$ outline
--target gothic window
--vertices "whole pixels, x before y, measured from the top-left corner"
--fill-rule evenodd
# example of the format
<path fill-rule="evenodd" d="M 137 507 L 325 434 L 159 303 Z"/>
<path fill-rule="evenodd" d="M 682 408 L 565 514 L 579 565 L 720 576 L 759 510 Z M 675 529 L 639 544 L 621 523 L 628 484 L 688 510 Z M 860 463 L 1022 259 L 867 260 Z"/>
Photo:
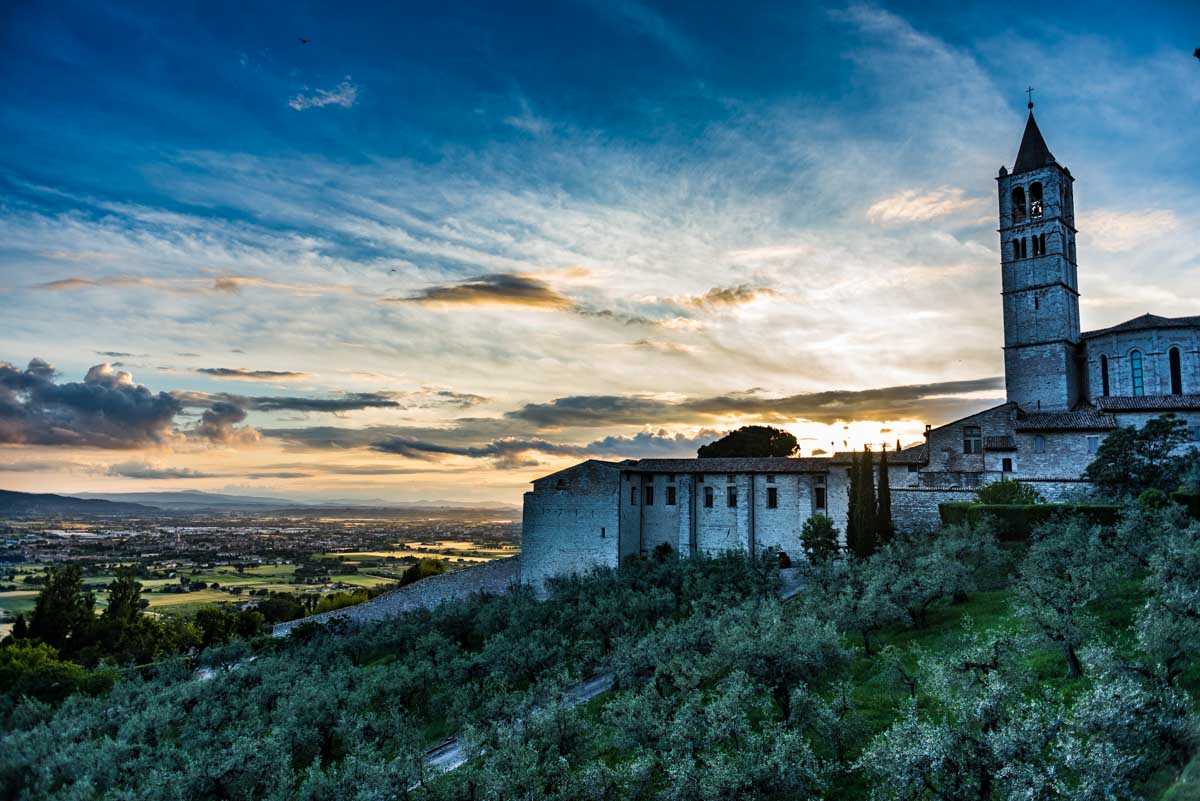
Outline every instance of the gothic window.
<path fill-rule="evenodd" d="M 666 487 L 666 505 L 671 506 L 676 506 L 676 488 L 673 484 Z"/>
<path fill-rule="evenodd" d="M 964 426 L 962 430 L 963 436 L 963 454 L 977 454 L 982 453 L 982 441 L 981 430 L 979 426 Z"/>
<path fill-rule="evenodd" d="M 778 491 L 777 487 L 772 486 L 767 488 L 767 508 L 774 509 L 778 507 Z"/>
<path fill-rule="evenodd" d="M 1169 351 L 1169 364 L 1171 389 L 1170 394 L 1174 395 L 1178 395 L 1182 394 L 1182 383 L 1181 354 L 1178 347 L 1172 347 Z"/>
<path fill-rule="evenodd" d="M 1034 298 L 1034 306 L 1035 310 L 1040 309 L 1040 296 L 1035 293 Z"/>
<path fill-rule="evenodd" d="M 1035 235 L 1032 239 L 1033 253 L 1034 257 L 1041 255 L 1039 247 L 1039 237 Z"/>
<path fill-rule="evenodd" d="M 824 510 L 826 507 L 826 489 L 824 476 L 818 476 L 814 478 L 814 508 L 817 510 Z"/>
<path fill-rule="evenodd" d="M 1021 258 L 1026 258 L 1028 255 L 1028 239 L 1024 237 L 1020 239 L 1021 253 Z"/>
<path fill-rule="evenodd" d="M 1012 189 L 1012 215 L 1014 224 L 1023 222 L 1026 217 L 1026 201 L 1024 189 L 1019 186 Z"/>
<path fill-rule="evenodd" d="M 652 484 L 645 486 L 645 506 L 652 506 L 654 502 L 654 487 Z"/>
<path fill-rule="evenodd" d="M 1013 259 L 1018 261 L 1021 257 L 1020 239 L 1015 239 L 1012 240 L 1013 252 Z"/>
<path fill-rule="evenodd" d="M 1144 396 L 1144 382 L 1142 353 L 1138 350 L 1135 350 L 1130 353 L 1130 362 L 1132 393 L 1133 396 Z"/>
<path fill-rule="evenodd" d="M 1100 355 L 1101 388 L 1101 396 L 1106 397 L 1110 394 L 1110 382 L 1108 358 L 1106 355 Z"/>
<path fill-rule="evenodd" d="M 732 508 L 737 506 L 737 490 L 735 486 L 729 486 L 727 489 L 727 506 Z"/>
<path fill-rule="evenodd" d="M 1043 190 L 1041 182 L 1035 182 L 1030 186 L 1029 207 L 1029 211 L 1031 219 L 1040 219 L 1043 215 Z"/>
<path fill-rule="evenodd" d="M 704 487 L 704 498 L 703 503 L 705 508 L 712 508 L 714 504 L 714 490 L 712 486 L 706 485 Z"/>

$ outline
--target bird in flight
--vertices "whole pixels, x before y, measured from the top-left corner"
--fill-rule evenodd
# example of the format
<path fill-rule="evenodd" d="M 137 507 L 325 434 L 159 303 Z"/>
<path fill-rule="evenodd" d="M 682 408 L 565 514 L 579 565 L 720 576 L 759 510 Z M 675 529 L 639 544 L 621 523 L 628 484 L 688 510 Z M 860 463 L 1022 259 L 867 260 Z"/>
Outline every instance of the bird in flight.
<path fill-rule="evenodd" d="M 301 37 L 300 36 L 299 41 L 302 45 L 307 45 L 311 43 L 311 40 L 307 38 Z"/>

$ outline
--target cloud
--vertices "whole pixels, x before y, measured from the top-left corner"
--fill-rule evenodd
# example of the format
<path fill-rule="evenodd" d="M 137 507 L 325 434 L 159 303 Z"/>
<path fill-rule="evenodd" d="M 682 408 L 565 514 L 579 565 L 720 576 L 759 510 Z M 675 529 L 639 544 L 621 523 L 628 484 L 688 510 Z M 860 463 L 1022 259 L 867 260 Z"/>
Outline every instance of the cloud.
<path fill-rule="evenodd" d="M 727 287 L 714 287 L 702 295 L 680 298 L 673 301 L 678 304 L 700 309 L 716 309 L 741 305 L 749 303 L 761 297 L 770 297 L 777 296 L 779 292 L 767 287 L 757 287 L 746 284 Z"/>
<path fill-rule="evenodd" d="M 1112 253 L 1122 252 L 1145 246 L 1158 238 L 1179 228 L 1180 222 L 1176 214 L 1168 209 L 1146 209 L 1139 211 L 1126 212 L 1110 210 L 1101 210 L 1087 214 L 1087 229 L 1080 235 L 1101 250 Z"/>
<path fill-rule="evenodd" d="M 136 385 L 129 373 L 115 370 L 107 363 L 91 367 L 82 382 L 55 383 L 56 371 L 46 361 L 34 358 L 24 370 L 0 361 L 0 443 L 126 449 L 168 444 L 173 438 L 172 418 L 181 410 L 180 402 L 167 393 L 154 393 L 144 386 Z"/>
<path fill-rule="evenodd" d="M 961 188 L 942 187 L 930 190 L 907 189 L 875 202 L 867 209 L 867 217 L 870 222 L 886 226 L 928 221 L 937 218 L 965 212 L 982 212 L 986 203 L 980 198 L 966 196 Z"/>
<path fill-rule="evenodd" d="M 238 368 L 197 368 L 196 372 L 218 377 L 236 380 L 259 381 L 286 381 L 306 378 L 310 375 L 304 372 L 265 370 L 253 370 Z"/>
<path fill-rule="evenodd" d="M 190 434 L 196 438 L 206 440 L 215 444 L 227 445 L 250 444 L 258 441 L 260 437 L 259 432 L 250 426 L 237 426 L 247 418 L 247 412 L 238 405 L 225 401 L 218 401 L 202 414 L 200 421 Z"/>
<path fill-rule="evenodd" d="M 948 411 L 977 405 L 979 400 L 955 397 L 1003 388 L 1002 377 L 987 378 L 926 384 L 896 386 L 865 390 L 836 390 L 777 397 L 764 397 L 756 391 L 674 401 L 645 396 L 571 396 L 558 398 L 548 403 L 532 403 L 507 413 L 507 417 L 528 422 L 545 429 L 669 423 L 696 423 L 730 416 L 749 417 L 772 421 L 805 420 L 824 423 L 860 419 L 883 420 L 905 418 L 938 417 Z"/>
<path fill-rule="evenodd" d="M 585 446 L 585 451 L 590 454 L 634 458 L 684 458 L 693 456 L 699 447 L 720 438 L 727 432 L 710 429 L 704 429 L 692 435 L 681 433 L 672 434 L 662 429 L 656 432 L 644 431 L 631 436 L 610 436 L 592 442 Z"/>
<path fill-rule="evenodd" d="M 528 275 L 518 274 L 496 273 L 477 277 L 463 282 L 429 287 L 408 298 L 387 300 L 403 300 L 427 305 L 444 306 L 508 305 L 548 309 L 570 309 L 575 305 L 570 299 L 559 293 L 542 280 Z"/>
<path fill-rule="evenodd" d="M 371 450 L 399 455 L 408 458 L 423 460 L 435 460 L 446 455 L 492 459 L 494 466 L 500 469 L 511 469 L 537 465 L 526 455 L 533 452 L 556 456 L 580 457 L 587 454 L 586 449 L 577 446 L 554 443 L 543 439 L 504 438 L 479 446 L 454 446 L 425 441 L 397 437 L 371 444 Z"/>
<path fill-rule="evenodd" d="M 319 89 L 311 94 L 298 93 L 288 101 L 288 106 L 297 111 L 301 111 L 333 105 L 348 108 L 352 107 L 357 100 L 358 90 L 348 76 L 338 86 L 332 89 Z"/>
<path fill-rule="evenodd" d="M 196 479 L 213 477 L 213 475 L 188 468 L 176 467 L 165 467 L 157 466 L 144 462 L 129 461 L 122 463 L 110 465 L 106 472 L 107 476 L 137 479 L 153 480 L 164 479 Z"/>
<path fill-rule="evenodd" d="M 231 393 L 208 393 L 192 391 L 176 391 L 172 393 L 187 408 L 206 408 L 217 402 L 228 402 L 249 411 L 287 411 L 336 413 L 374 408 L 401 408 L 405 409 L 446 408 L 464 409 L 486 402 L 487 398 L 476 394 L 455 392 L 447 389 L 422 388 L 411 392 L 351 392 L 328 398 L 297 396 L 249 396 Z"/>

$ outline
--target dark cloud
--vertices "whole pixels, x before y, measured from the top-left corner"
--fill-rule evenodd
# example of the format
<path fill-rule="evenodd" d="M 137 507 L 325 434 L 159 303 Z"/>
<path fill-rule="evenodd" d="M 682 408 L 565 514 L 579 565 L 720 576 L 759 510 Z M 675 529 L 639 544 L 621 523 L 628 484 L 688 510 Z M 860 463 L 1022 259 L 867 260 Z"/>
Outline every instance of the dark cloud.
<path fill-rule="evenodd" d="M 747 284 L 742 284 L 737 286 L 727 287 L 714 287 L 702 295 L 682 298 L 675 301 L 681 305 L 703 309 L 713 309 L 740 305 L 748 303 L 760 297 L 769 297 L 779 295 L 776 291 L 767 287 L 758 287 Z"/>
<path fill-rule="evenodd" d="M 247 473 L 244 477 L 251 480 L 272 479 L 288 479 L 309 478 L 313 474 L 304 472 L 292 471 L 276 471 L 274 472 L 261 472 Z"/>
<path fill-rule="evenodd" d="M 55 383 L 56 370 L 43 360 L 34 358 L 24 370 L 0 361 L 0 443 L 9 443 L 126 449 L 162 444 L 171 438 L 173 418 L 182 408 L 178 400 L 166 393 L 154 393 L 142 385 L 135 385 L 129 373 L 115 370 L 107 363 L 92 367 L 82 382 Z"/>
<path fill-rule="evenodd" d="M 195 479 L 212 477 L 214 474 L 205 473 L 188 468 L 158 467 L 149 464 L 137 462 L 127 462 L 119 464 L 110 465 L 106 472 L 107 476 L 137 479 L 153 480 L 160 479 Z"/>
<path fill-rule="evenodd" d="M 113 351 L 95 351 L 95 354 L 111 358 L 131 358 L 137 356 L 137 354 L 125 352 Z"/>
<path fill-rule="evenodd" d="M 673 434 L 661 429 L 657 432 L 640 432 L 631 436 L 610 436 L 590 443 L 583 449 L 589 454 L 605 456 L 618 456 L 626 458 L 683 457 L 693 456 L 699 447 L 720 438 L 727 432 L 709 429 L 702 430 L 693 436 L 680 433 Z"/>
<path fill-rule="evenodd" d="M 568 309 L 574 306 L 573 302 L 540 279 L 527 275 L 511 273 L 496 273 L 482 276 L 458 283 L 431 286 L 407 298 L 390 298 L 386 300 L 412 302 L 430 305 L 509 305 L 553 309 Z"/>
<path fill-rule="evenodd" d="M 882 420 L 912 417 L 939 420 L 979 406 L 981 401 L 955 396 L 1003 388 L 1002 377 L 889 387 L 867 390 L 837 390 L 772 398 L 755 393 L 738 393 L 679 401 L 670 401 L 641 396 L 568 396 L 546 403 L 528 404 L 505 415 L 511 419 L 527 422 L 543 429 L 677 423 L 700 423 L 724 416 L 738 415 L 779 422 L 797 420 L 831 423 L 843 420 Z"/>
<path fill-rule="evenodd" d="M 468 393 L 459 393 L 448 390 L 423 390 L 409 393 L 379 392 L 348 393 L 331 398 L 317 398 L 301 396 L 249 396 L 232 393 L 207 393 L 191 391 L 177 391 L 172 393 L 187 408 L 205 408 L 216 402 L 224 401 L 235 404 L 249 411 L 289 411 L 334 413 L 374 408 L 434 408 L 438 407 L 467 408 L 488 401 L 486 397 Z"/>
<path fill-rule="evenodd" d="M 478 446 L 454 446 L 412 439 L 393 438 L 371 444 L 372 450 L 400 455 L 409 458 L 425 460 L 434 460 L 447 455 L 492 459 L 495 466 L 503 469 L 537 465 L 536 461 L 531 463 L 527 455 L 533 451 L 549 455 L 579 457 L 587 454 L 586 450 L 577 446 L 559 444 L 540 439 L 505 438 Z"/>
<path fill-rule="evenodd" d="M 308 377 L 308 373 L 302 372 L 267 370 L 251 370 L 239 368 L 197 368 L 196 372 L 217 377 L 239 380 L 274 381 L 296 380 Z"/>
<path fill-rule="evenodd" d="M 248 413 L 239 405 L 225 401 L 218 401 L 202 414 L 200 421 L 190 434 L 194 437 L 219 444 L 229 445 L 250 443 L 259 440 L 259 434 L 253 427 L 236 425 L 245 421 Z"/>

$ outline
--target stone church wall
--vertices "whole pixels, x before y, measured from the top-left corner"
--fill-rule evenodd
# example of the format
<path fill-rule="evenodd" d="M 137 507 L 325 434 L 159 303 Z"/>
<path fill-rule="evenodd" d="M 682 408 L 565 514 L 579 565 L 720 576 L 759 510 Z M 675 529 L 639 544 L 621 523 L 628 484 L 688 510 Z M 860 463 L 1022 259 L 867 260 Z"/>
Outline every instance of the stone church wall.
<path fill-rule="evenodd" d="M 1109 396 L 1133 396 L 1133 391 L 1129 355 L 1134 350 L 1141 351 L 1143 358 L 1143 382 L 1145 395 L 1171 395 L 1168 353 L 1171 346 L 1180 348 L 1182 389 L 1183 394 L 1200 394 L 1200 328 L 1168 328 L 1162 329 L 1112 333 L 1090 337 L 1086 341 L 1087 366 L 1089 397 L 1094 399 L 1102 394 L 1103 384 L 1100 363 L 1100 355 L 1108 356 L 1109 378 Z"/>
<path fill-rule="evenodd" d="M 549 576 L 584 571 L 593 566 L 616 566 L 622 542 L 618 492 L 621 486 L 619 471 L 612 466 L 594 462 L 586 462 L 534 482 L 534 490 L 524 495 L 522 534 L 521 581 L 540 587 Z"/>
<path fill-rule="evenodd" d="M 893 524 L 898 531 L 907 532 L 934 531 L 940 526 L 939 503 L 966 502 L 976 499 L 975 491 L 967 489 L 939 489 L 916 487 L 892 488 L 892 514 Z"/>

